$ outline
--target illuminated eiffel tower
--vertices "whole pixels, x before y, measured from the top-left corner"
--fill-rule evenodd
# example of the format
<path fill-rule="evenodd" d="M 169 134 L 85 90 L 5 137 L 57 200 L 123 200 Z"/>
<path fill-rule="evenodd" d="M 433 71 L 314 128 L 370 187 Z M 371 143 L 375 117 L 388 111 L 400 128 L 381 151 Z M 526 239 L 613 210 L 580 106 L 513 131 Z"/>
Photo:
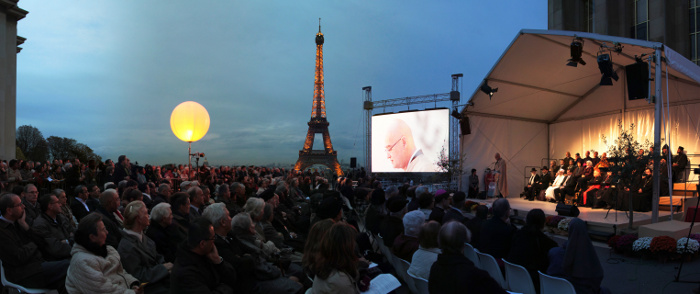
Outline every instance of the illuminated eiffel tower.
<path fill-rule="evenodd" d="M 337 152 L 333 149 L 328 128 L 329 124 L 326 118 L 323 67 L 323 49 L 324 37 L 321 31 L 320 18 L 319 20 L 319 31 L 315 38 L 316 46 L 316 56 L 315 75 L 313 104 L 311 118 L 308 124 L 309 127 L 303 149 L 299 151 L 299 157 L 293 169 L 302 171 L 311 166 L 317 164 L 328 166 L 332 170 L 339 176 L 343 174 L 337 159 Z M 314 136 L 319 133 L 322 134 L 324 150 L 313 150 Z"/>

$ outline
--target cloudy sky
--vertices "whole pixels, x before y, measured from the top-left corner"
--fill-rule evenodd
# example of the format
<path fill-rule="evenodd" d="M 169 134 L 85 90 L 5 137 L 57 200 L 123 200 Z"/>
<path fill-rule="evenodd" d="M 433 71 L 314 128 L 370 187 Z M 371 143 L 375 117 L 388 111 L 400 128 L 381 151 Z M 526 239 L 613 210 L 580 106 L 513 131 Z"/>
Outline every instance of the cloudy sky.
<path fill-rule="evenodd" d="M 206 107 L 212 120 L 207 136 L 192 145 L 194 150 L 206 153 L 208 161 L 215 164 L 294 164 L 303 145 L 310 117 L 313 94 L 315 45 L 314 40 L 320 16 L 325 39 L 324 54 L 326 107 L 332 141 L 342 163 L 355 156 L 362 163 L 363 86 L 373 86 L 373 100 L 450 92 L 452 73 L 464 73 L 461 97 L 468 98 L 521 29 L 547 29 L 547 0 L 448 1 L 354 1 L 302 0 L 231 1 L 211 0 L 189 1 L 175 0 L 167 1 L 21 0 L 18 5 L 30 13 L 18 23 L 18 35 L 27 38 L 17 62 L 17 126 L 31 124 L 48 136 L 70 137 L 88 145 L 104 158 L 114 158 L 126 153 L 134 162 L 158 164 L 187 161 L 187 143 L 178 140 L 170 129 L 169 121 L 172 110 L 181 102 L 192 100 Z M 434 105 L 411 107 L 419 110 Z M 405 110 L 385 109 L 376 112 Z"/>

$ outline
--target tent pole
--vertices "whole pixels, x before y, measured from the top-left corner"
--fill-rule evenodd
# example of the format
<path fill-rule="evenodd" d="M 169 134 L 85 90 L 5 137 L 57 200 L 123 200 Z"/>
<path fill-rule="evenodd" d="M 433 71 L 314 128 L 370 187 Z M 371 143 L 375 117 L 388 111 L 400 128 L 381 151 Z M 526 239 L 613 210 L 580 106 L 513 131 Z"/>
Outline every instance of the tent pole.
<path fill-rule="evenodd" d="M 654 60 L 655 66 L 655 77 L 654 81 L 655 87 L 655 95 L 654 99 L 655 109 L 654 134 L 653 175 L 653 185 L 652 208 L 652 217 L 651 222 L 654 223 L 658 222 L 659 206 L 660 178 L 659 167 L 661 144 L 660 138 L 661 124 L 661 104 L 663 100 L 661 97 L 661 81 L 662 77 L 661 72 L 661 48 L 657 47 L 655 50 Z"/>

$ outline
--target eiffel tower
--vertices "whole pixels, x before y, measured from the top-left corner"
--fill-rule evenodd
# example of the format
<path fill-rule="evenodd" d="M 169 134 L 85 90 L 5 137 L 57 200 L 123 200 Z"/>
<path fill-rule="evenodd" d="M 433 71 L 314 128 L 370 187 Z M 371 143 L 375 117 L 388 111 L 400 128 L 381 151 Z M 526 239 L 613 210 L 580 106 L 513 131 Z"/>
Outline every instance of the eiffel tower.
<path fill-rule="evenodd" d="M 323 49 L 324 37 L 321 32 L 320 17 L 319 20 L 319 31 L 316 35 L 315 41 L 316 43 L 316 58 L 315 71 L 314 94 L 313 104 L 311 118 L 308 124 L 309 127 L 303 149 L 299 151 L 299 157 L 293 169 L 301 171 L 315 164 L 319 164 L 327 166 L 339 176 L 343 174 L 337 159 L 337 152 L 333 149 L 328 128 L 329 124 L 326 118 L 323 68 Z M 322 134 L 324 150 L 313 150 L 314 138 L 317 133 Z"/>

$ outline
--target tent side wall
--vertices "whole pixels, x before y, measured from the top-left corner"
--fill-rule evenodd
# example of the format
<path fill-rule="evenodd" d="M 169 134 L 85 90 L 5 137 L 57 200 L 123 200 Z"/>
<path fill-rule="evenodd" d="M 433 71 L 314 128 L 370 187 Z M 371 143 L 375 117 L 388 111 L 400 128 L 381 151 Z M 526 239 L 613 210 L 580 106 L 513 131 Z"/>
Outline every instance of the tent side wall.
<path fill-rule="evenodd" d="M 540 159 L 547 156 L 547 127 L 546 123 L 529 122 L 520 120 L 497 118 L 473 115 L 469 115 L 472 134 L 461 136 L 461 153 L 463 160 L 462 165 L 464 172 L 462 179 L 462 190 L 468 191 L 469 177 L 472 168 L 476 169 L 479 177 L 480 191 L 486 190 L 483 183 L 484 169 L 489 168 L 493 169 L 495 161 L 494 154 L 499 152 L 502 158 L 506 160 L 509 197 L 517 197 L 522 192 L 524 183 L 531 167 L 540 166 Z"/>

